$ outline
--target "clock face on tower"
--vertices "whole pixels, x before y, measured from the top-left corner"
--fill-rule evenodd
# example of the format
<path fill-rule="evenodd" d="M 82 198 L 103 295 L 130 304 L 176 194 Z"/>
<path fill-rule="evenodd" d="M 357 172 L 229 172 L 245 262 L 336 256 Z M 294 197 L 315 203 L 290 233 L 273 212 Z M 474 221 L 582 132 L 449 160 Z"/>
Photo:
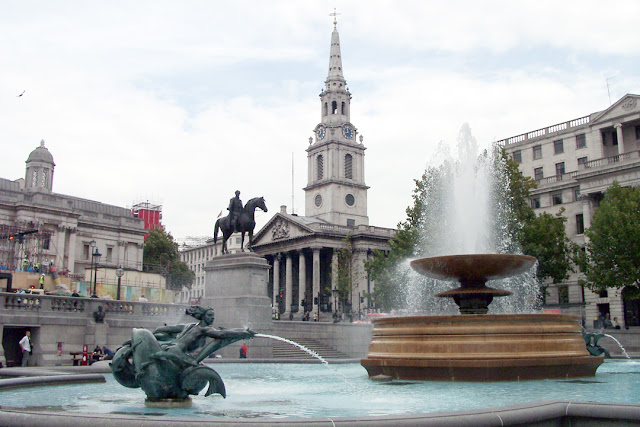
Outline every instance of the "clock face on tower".
<path fill-rule="evenodd" d="M 324 138 L 326 134 L 326 128 L 323 126 L 318 126 L 316 129 L 316 135 L 319 140 L 325 139 Z"/>
<path fill-rule="evenodd" d="M 354 132 L 352 126 L 348 124 L 344 124 L 342 128 L 342 133 L 344 137 L 348 139 L 352 139 L 353 137 Z"/>

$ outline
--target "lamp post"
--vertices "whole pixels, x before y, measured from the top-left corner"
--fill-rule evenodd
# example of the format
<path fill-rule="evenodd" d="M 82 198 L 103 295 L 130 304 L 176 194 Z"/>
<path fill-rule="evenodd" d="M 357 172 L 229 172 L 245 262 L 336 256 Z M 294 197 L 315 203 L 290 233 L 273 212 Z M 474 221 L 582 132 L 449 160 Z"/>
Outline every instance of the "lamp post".
<path fill-rule="evenodd" d="M 120 300 L 121 290 L 121 277 L 122 277 L 124 273 L 124 269 L 119 265 L 115 271 L 115 273 L 118 279 L 117 280 L 117 291 L 116 300 Z"/>
<path fill-rule="evenodd" d="M 87 291 L 91 292 L 92 288 L 93 276 L 93 253 L 94 249 L 96 246 L 96 242 L 97 241 L 93 240 L 90 243 L 90 251 L 88 255 L 89 256 L 91 257 L 89 284 L 89 290 Z"/>
<path fill-rule="evenodd" d="M 96 295 L 96 294 L 97 272 L 99 259 L 101 255 L 96 247 L 93 253 L 92 254 L 92 262 L 95 258 L 96 259 L 93 263 L 95 268 L 94 272 L 93 289 L 92 296 Z"/>

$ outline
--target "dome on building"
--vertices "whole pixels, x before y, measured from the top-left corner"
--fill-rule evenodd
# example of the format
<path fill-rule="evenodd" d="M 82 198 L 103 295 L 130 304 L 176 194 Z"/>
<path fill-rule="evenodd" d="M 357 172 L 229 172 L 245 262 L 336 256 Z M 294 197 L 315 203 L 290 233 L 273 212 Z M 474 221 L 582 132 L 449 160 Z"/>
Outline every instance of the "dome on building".
<path fill-rule="evenodd" d="M 26 163 L 33 162 L 43 162 L 51 164 L 55 166 L 52 154 L 49 151 L 45 146 L 44 140 L 41 140 L 40 146 L 31 152 L 26 162 Z"/>

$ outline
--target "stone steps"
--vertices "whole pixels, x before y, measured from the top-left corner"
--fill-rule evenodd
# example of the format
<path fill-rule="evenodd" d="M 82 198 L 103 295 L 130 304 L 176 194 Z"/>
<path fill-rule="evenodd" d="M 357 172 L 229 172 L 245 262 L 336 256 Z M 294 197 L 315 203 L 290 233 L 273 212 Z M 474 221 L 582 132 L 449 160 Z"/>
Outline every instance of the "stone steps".
<path fill-rule="evenodd" d="M 273 359 L 314 359 L 314 357 L 297 347 L 288 343 L 280 341 L 273 341 Z M 312 350 L 325 359 L 344 359 L 349 358 L 344 354 L 315 340 L 307 338 L 290 339 L 303 346 Z"/>

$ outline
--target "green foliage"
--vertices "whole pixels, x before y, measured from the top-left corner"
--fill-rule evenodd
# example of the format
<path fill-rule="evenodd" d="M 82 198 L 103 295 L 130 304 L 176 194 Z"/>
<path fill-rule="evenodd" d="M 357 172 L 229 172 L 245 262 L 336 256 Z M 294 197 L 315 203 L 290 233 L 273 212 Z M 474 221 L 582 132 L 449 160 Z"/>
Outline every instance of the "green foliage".
<path fill-rule="evenodd" d="M 354 265 L 354 252 L 352 239 L 350 235 L 347 235 L 343 240 L 343 246 L 337 250 L 337 258 L 338 260 L 336 272 L 337 276 L 336 281 L 337 296 L 343 309 L 350 298 L 353 288 L 353 283 L 357 281 L 358 275 Z"/>
<path fill-rule="evenodd" d="M 195 279 L 195 273 L 189 269 L 187 265 L 181 261 L 178 249 L 178 243 L 174 241 L 173 236 L 160 227 L 157 227 L 149 232 L 145 242 L 143 257 L 143 267 L 144 271 L 154 272 L 162 275 L 167 278 L 167 288 L 171 290 L 179 291 L 184 287 L 190 288 Z"/>
<path fill-rule="evenodd" d="M 537 258 L 539 263 L 536 275 L 541 283 L 550 278 L 555 285 L 568 279 L 570 272 L 574 271 L 572 265 L 578 247 L 566 237 L 565 230 L 566 219 L 563 215 L 564 208 L 554 216 L 548 213 L 543 213 L 536 217 L 535 216 L 525 223 L 520 233 L 523 252 Z"/>
<path fill-rule="evenodd" d="M 586 286 L 595 291 L 603 290 L 609 287 L 614 288 L 631 287 L 625 290 L 625 297 L 634 297 L 640 296 L 640 219 L 640 188 L 622 187 L 615 181 L 612 186 L 606 191 L 604 198 L 593 216 L 590 228 L 584 231 L 589 240 L 586 249 L 586 255 L 580 259 L 580 266 L 587 279 Z"/>

